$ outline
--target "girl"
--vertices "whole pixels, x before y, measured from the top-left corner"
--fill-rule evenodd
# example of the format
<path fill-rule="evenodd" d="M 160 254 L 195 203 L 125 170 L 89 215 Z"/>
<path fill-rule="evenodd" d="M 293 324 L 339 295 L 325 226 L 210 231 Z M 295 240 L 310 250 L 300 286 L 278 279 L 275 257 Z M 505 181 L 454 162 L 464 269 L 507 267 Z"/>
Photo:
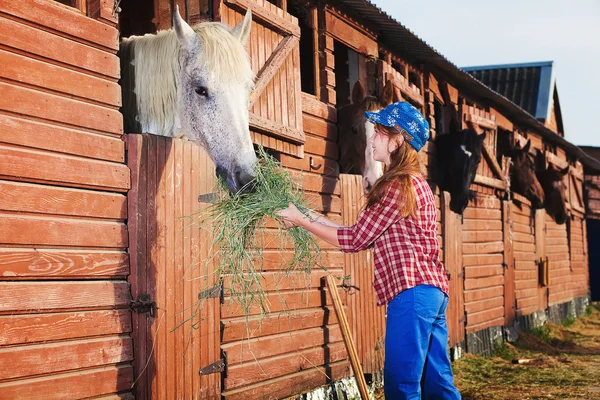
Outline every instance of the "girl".
<path fill-rule="evenodd" d="M 429 137 L 429 127 L 424 117 L 409 103 L 399 102 L 390 105 L 378 112 L 365 112 L 367 119 L 375 124 L 375 133 L 367 145 L 372 146 L 374 159 L 386 164 L 386 170 L 367 195 L 367 204 L 353 227 L 341 226 L 318 214 L 304 215 L 291 202 L 286 209 L 277 212 L 285 227 L 300 226 L 345 252 L 355 252 L 372 248 L 374 261 L 374 284 L 378 305 L 387 305 L 387 316 L 384 371 L 385 400 L 409 399 L 460 399 L 460 394 L 453 384 L 453 376 L 447 352 L 448 333 L 445 314 L 448 301 L 448 280 L 439 256 L 439 246 L 436 234 L 436 210 L 432 191 L 422 175 L 418 153 Z"/>

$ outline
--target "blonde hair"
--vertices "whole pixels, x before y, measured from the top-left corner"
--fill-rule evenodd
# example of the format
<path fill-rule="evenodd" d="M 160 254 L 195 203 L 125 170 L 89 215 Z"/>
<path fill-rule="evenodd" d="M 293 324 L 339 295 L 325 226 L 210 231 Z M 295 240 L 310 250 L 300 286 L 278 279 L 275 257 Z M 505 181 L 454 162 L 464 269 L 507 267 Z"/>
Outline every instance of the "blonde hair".
<path fill-rule="evenodd" d="M 405 139 L 404 143 L 390 154 L 390 163 L 383 174 L 376 182 L 367 196 L 367 208 L 372 206 L 381 202 L 386 195 L 389 186 L 395 182 L 399 183 L 400 198 L 397 205 L 400 215 L 404 218 L 410 216 L 415 217 L 416 211 L 416 203 L 414 187 L 412 176 L 422 176 L 422 166 L 417 152 Z M 376 124 L 376 129 L 381 132 L 387 135 L 391 140 L 395 140 L 400 133 L 394 129 L 380 124 Z"/>

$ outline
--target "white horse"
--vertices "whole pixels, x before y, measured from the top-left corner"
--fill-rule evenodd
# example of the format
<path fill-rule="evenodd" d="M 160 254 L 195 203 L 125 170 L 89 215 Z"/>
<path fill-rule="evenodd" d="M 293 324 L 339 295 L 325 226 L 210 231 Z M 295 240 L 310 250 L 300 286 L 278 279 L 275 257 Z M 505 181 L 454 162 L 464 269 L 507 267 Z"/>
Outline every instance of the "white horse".
<path fill-rule="evenodd" d="M 340 170 L 344 173 L 361 174 L 363 179 L 363 185 L 365 192 L 369 191 L 384 171 L 382 163 L 374 160 L 372 147 L 366 144 L 374 134 L 374 124 L 368 121 L 365 116 L 365 111 L 378 111 L 394 101 L 394 91 L 392 81 L 387 81 L 382 94 L 379 98 L 367 95 L 361 83 L 357 80 L 352 91 L 352 103 L 338 110 L 338 130 L 340 150 Z"/>
<path fill-rule="evenodd" d="M 228 188 L 235 193 L 254 179 L 254 166 L 257 161 L 249 131 L 249 96 L 254 84 L 254 76 L 244 46 L 250 34 L 252 16 L 249 9 L 243 21 L 232 29 L 223 23 L 203 22 L 191 28 L 181 17 L 177 6 L 173 18 L 173 29 L 143 36 L 132 36 L 121 41 L 120 52 L 122 73 L 123 109 L 126 133 L 149 133 L 170 137 L 184 137 L 193 142 L 203 145 L 216 165 L 216 174 L 225 180 Z"/>

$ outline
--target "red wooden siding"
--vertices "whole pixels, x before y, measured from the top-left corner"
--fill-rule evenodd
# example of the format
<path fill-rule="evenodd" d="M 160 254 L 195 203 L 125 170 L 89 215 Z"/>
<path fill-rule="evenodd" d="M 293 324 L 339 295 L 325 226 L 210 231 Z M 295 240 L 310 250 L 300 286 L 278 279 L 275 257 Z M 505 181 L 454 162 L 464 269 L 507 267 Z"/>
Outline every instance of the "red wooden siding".
<path fill-rule="evenodd" d="M 374 269 L 372 253 L 368 252 L 344 254 L 344 275 L 350 277 L 348 284 L 359 288 L 360 290 L 351 289 L 347 295 L 348 315 L 354 342 L 357 348 L 358 355 L 365 373 L 374 373 L 383 370 L 386 306 L 377 307 L 377 305 L 373 282 Z M 342 191 L 342 200 L 343 208 L 342 212 L 343 224 L 349 226 L 355 223 L 365 201 L 361 175 L 349 175 L 341 174 L 340 179 Z"/>
<path fill-rule="evenodd" d="M 129 170 L 125 164 L 124 143 L 120 140 L 122 119 L 118 110 L 120 103 L 117 31 L 114 25 L 95 21 L 74 10 L 50 1 L 27 0 L 19 2 L 0 1 L 0 63 L 0 89 L 3 94 L 0 104 L 0 192 L 0 292 L 2 296 L 0 303 L 0 399 L 62 399 L 117 395 L 127 398 L 134 379 L 132 367 L 133 347 L 129 333 L 132 328 L 129 309 L 130 291 L 125 278 L 129 272 L 126 198 L 124 194 L 129 188 Z"/>
<path fill-rule="evenodd" d="M 527 315 L 539 310 L 538 301 L 538 262 L 541 255 L 536 256 L 536 243 L 543 239 L 536 236 L 535 215 L 535 211 L 532 211 L 530 202 L 522 197 L 514 196 L 519 198 L 511 205 L 512 238 L 514 253 L 515 284 L 516 306 L 516 312 L 518 316 Z M 540 290 L 544 290 L 540 286 Z"/>
<path fill-rule="evenodd" d="M 133 336 L 136 356 L 134 367 L 136 380 L 135 393 L 138 398 L 166 399 L 178 396 L 185 398 L 213 398 L 221 392 L 219 374 L 200 376 L 197 371 L 219 359 L 219 298 L 207 299 L 202 305 L 198 299 L 199 292 L 216 284 L 212 263 L 206 265 L 211 238 L 196 222 L 199 210 L 207 204 L 198 204 L 198 194 L 211 192 L 215 186 L 214 165 L 201 148 L 187 141 L 147 135 L 128 135 L 126 139 L 128 151 L 128 163 L 132 172 L 132 188 L 128 195 L 131 274 L 129 278 L 133 299 L 148 293 L 158 308 L 154 318 L 147 314 L 133 314 Z"/>

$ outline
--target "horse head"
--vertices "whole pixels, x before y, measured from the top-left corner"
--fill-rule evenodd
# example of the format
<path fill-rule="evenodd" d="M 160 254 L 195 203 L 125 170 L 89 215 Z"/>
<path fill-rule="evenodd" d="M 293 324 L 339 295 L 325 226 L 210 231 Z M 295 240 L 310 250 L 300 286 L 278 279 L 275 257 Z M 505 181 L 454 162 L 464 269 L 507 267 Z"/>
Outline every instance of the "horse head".
<path fill-rule="evenodd" d="M 544 192 L 541 185 L 536 176 L 535 167 L 535 163 L 529 152 L 532 141 L 528 140 L 526 145 L 521 149 L 519 143 L 507 154 L 512 158 L 511 177 L 511 189 L 524 196 L 530 200 L 534 208 L 544 208 Z"/>
<path fill-rule="evenodd" d="M 478 136 L 476 132 L 466 129 L 459 132 L 438 135 L 435 141 L 436 145 L 437 165 L 437 178 L 439 187 L 443 190 L 449 192 L 451 196 L 450 209 L 456 213 L 461 214 L 467 206 L 470 197 L 470 186 L 475 179 L 477 168 L 481 160 L 482 145 L 487 134 L 484 133 Z"/>
<path fill-rule="evenodd" d="M 205 22 L 192 28 L 181 18 L 178 9 L 174 16 L 174 30 L 180 45 L 179 60 L 180 68 L 177 98 L 177 110 L 184 134 L 190 140 L 204 145 L 216 165 L 216 174 L 224 180 L 231 191 L 236 192 L 243 188 L 249 188 L 248 183 L 254 179 L 254 166 L 257 161 L 249 131 L 249 98 L 253 83 L 253 74 L 247 54 L 244 47 L 249 37 L 252 17 L 249 9 L 242 22 L 232 29 L 220 23 Z"/>
<path fill-rule="evenodd" d="M 545 200 L 544 204 L 547 212 L 553 217 L 557 224 L 565 224 L 567 217 L 567 201 L 566 199 L 567 187 L 564 182 L 564 178 L 568 173 L 569 169 L 568 165 L 565 169 L 561 170 L 550 163 L 549 165 L 545 170 L 537 172 L 537 177 L 543 189 L 545 196 Z"/>
<path fill-rule="evenodd" d="M 383 174 L 383 164 L 373 159 L 373 149 L 367 145 L 368 140 L 374 135 L 374 125 L 365 118 L 364 111 L 377 111 L 392 103 L 394 99 L 394 89 L 391 81 L 387 81 L 382 94 L 379 98 L 367 95 L 361 83 L 357 80 L 352 91 L 352 103 L 338 110 L 338 118 L 340 153 L 340 166 L 343 173 L 361 173 L 363 180 L 363 188 L 368 192 L 374 184 Z"/>
<path fill-rule="evenodd" d="M 121 84 L 123 95 L 123 111 L 126 133 L 149 133 L 170 137 L 184 137 L 203 146 L 216 165 L 216 173 L 225 180 L 228 187 L 234 193 L 243 188 L 249 189 L 254 176 L 254 166 L 257 161 L 249 131 L 249 98 L 254 78 L 249 59 L 244 47 L 249 37 L 252 15 L 248 10 L 244 20 L 233 29 L 221 23 L 209 22 L 200 23 L 192 28 L 182 19 L 176 6 L 173 18 L 173 29 L 143 36 L 132 36 L 121 41 L 119 53 L 122 72 Z"/>

